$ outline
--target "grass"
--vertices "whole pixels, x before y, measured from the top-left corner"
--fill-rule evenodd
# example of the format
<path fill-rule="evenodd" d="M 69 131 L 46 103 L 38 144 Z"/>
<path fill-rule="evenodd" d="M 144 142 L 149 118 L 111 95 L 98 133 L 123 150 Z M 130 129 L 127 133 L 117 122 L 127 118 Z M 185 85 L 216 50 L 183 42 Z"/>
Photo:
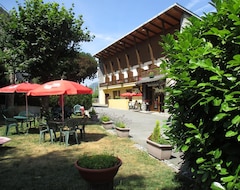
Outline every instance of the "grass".
<path fill-rule="evenodd" d="M 73 143 L 67 147 L 57 142 L 51 145 L 48 133 L 45 142 L 40 144 L 38 129 L 31 129 L 28 135 L 22 134 L 19 135 L 15 134 L 8 136 L 13 140 L 0 147 L 0 178 L 1 190 L 14 189 L 28 190 L 29 189 L 87 189 L 88 185 L 79 175 L 73 164 L 79 156 L 85 154 L 106 153 L 115 155 L 122 159 L 123 164 L 120 168 L 118 173 L 114 179 L 114 188 L 117 190 L 139 189 L 156 190 L 166 190 L 181 189 L 181 184 L 176 179 L 176 174 L 172 169 L 161 162 L 151 157 L 146 153 L 136 148 L 134 144 L 130 139 L 120 138 L 112 134 L 107 133 L 105 129 L 97 125 L 86 125 L 86 136 L 79 146 Z M 4 133 L 5 127 L 0 126 L 0 134 Z M 11 132 L 15 130 L 11 129 Z"/>

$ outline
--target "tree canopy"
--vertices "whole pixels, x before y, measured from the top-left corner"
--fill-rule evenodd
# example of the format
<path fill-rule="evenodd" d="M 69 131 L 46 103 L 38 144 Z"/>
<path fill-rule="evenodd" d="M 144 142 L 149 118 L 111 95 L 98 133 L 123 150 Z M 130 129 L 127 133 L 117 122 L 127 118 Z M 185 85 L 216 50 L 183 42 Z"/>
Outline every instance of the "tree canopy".
<path fill-rule="evenodd" d="M 239 161 L 240 155 L 240 130 L 239 126 L 240 120 L 240 53 L 240 16 L 239 0 L 212 0 L 212 5 L 216 6 L 216 12 L 206 14 L 200 20 L 196 18 L 191 19 L 192 24 L 184 29 L 182 33 L 178 32 L 174 36 L 168 35 L 163 38 L 164 43 L 162 43 L 167 60 L 162 66 L 167 78 L 173 79 L 172 85 L 166 89 L 167 95 L 167 107 L 171 116 L 171 123 L 169 126 L 168 136 L 177 147 L 184 152 L 184 158 L 191 170 L 193 176 L 196 180 L 197 184 L 194 189 L 212 189 L 216 190 L 233 189 L 240 189 L 240 177 L 239 179 L 240 167 Z"/>
<path fill-rule="evenodd" d="M 0 19 L 0 23 L 2 30 L 5 34 L 0 37 L 1 42 L 0 46 L 1 54 L 1 63 L 5 65 L 5 67 L 9 74 L 18 71 L 24 71 L 29 73 L 33 78 L 37 78 L 41 82 L 46 82 L 50 80 L 59 79 L 63 76 L 68 77 L 68 79 L 81 81 L 88 77 L 93 77 L 97 69 L 97 64 L 90 54 L 86 54 L 80 53 L 81 49 L 81 43 L 93 40 L 94 36 L 91 36 L 87 28 L 83 28 L 83 17 L 81 15 L 76 18 L 73 10 L 74 6 L 68 10 L 63 6 L 60 6 L 56 3 L 45 3 L 41 0 L 25 0 L 24 5 L 18 4 L 18 10 L 12 9 L 7 16 L 2 14 L 2 19 Z M 85 69 L 86 62 L 91 63 L 84 73 Z"/>

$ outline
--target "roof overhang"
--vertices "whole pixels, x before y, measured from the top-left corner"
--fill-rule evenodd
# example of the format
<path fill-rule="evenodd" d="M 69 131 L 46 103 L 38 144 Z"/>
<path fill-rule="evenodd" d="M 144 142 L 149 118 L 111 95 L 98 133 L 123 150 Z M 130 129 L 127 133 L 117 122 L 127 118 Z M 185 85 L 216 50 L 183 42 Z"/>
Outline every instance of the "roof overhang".
<path fill-rule="evenodd" d="M 166 10 L 165 10 L 153 18 L 149 20 L 137 28 L 118 40 L 113 43 L 107 47 L 95 54 L 94 57 L 101 59 L 102 58 L 106 58 L 110 56 L 114 55 L 119 52 L 121 52 L 125 49 L 131 47 L 136 45 L 134 44 L 140 43 L 147 40 L 147 39 L 160 34 L 164 34 L 164 31 L 172 28 L 175 26 L 179 25 L 182 20 L 182 18 L 183 14 L 187 14 L 189 16 L 194 16 L 199 18 L 200 19 L 197 15 L 186 9 L 178 4 L 174 4 Z"/>

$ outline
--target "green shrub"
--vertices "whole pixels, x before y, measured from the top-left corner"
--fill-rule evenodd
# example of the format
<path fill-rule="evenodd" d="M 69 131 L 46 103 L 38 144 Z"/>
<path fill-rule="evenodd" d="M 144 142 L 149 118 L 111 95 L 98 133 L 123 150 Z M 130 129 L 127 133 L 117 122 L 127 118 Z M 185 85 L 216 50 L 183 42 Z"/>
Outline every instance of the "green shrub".
<path fill-rule="evenodd" d="M 110 121 L 110 117 L 106 115 L 103 115 L 100 117 L 100 121 L 105 122 Z"/>
<path fill-rule="evenodd" d="M 191 19 L 192 24 L 188 27 L 184 29 L 182 33 L 178 33 L 174 36 L 168 35 L 164 37 L 162 45 L 165 51 L 165 55 L 168 59 L 161 66 L 165 73 L 167 78 L 172 79 L 172 85 L 166 89 L 167 99 L 166 104 L 172 117 L 172 121 L 169 127 L 168 136 L 184 154 L 184 158 L 189 164 L 191 168 L 192 174 L 198 184 L 199 189 L 240 189 L 240 181 L 239 177 L 240 167 L 239 161 L 240 155 L 239 146 L 240 148 L 240 127 L 239 129 L 240 117 L 239 113 L 240 107 L 240 46 L 240 16 L 239 1 L 233 0 L 214 0 L 212 3 L 216 2 L 216 13 L 210 13 L 203 16 L 201 20 L 194 18 Z"/>
<path fill-rule="evenodd" d="M 161 134 L 161 130 L 160 123 L 157 119 L 156 124 L 154 128 L 153 132 L 150 137 L 150 140 L 159 144 L 170 144 L 170 142 L 166 139 L 163 138 Z"/>
<path fill-rule="evenodd" d="M 123 128 L 127 127 L 126 126 L 126 124 L 122 121 L 119 121 L 115 122 L 116 127 Z"/>
<path fill-rule="evenodd" d="M 84 155 L 80 157 L 79 157 L 78 161 L 78 165 L 81 167 L 91 169 L 100 169 L 109 168 L 115 166 L 120 161 L 115 156 L 107 154 L 100 154 L 96 155 Z"/>
<path fill-rule="evenodd" d="M 96 115 L 96 112 L 94 108 L 92 108 L 92 109 L 89 113 L 91 116 Z"/>
<path fill-rule="evenodd" d="M 73 106 L 77 104 L 84 106 L 85 110 L 87 110 L 92 107 L 92 95 L 86 94 L 81 94 L 77 95 L 65 95 L 64 98 L 64 105 L 69 106 L 71 108 L 75 107 Z M 50 96 L 50 99 L 49 104 L 51 107 L 58 104 L 59 96 Z"/>

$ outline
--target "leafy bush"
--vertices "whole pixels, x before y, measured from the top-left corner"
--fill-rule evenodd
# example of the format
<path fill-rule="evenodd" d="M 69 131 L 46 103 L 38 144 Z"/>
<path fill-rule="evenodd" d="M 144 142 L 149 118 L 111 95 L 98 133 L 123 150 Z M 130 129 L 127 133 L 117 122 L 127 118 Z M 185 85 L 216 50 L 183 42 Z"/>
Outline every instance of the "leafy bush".
<path fill-rule="evenodd" d="M 80 157 L 79 157 L 78 161 L 78 165 L 81 167 L 91 169 L 100 169 L 109 168 L 114 166 L 118 164 L 119 160 L 115 156 L 107 154 L 99 154 L 97 155 L 84 155 Z"/>
<path fill-rule="evenodd" d="M 92 95 L 84 94 L 80 94 L 78 95 L 68 95 L 64 96 L 64 105 L 69 106 L 67 107 L 73 108 L 75 104 L 83 105 L 85 109 L 86 110 L 87 110 L 92 107 Z M 50 106 L 53 106 L 58 104 L 59 96 L 50 96 Z"/>
<path fill-rule="evenodd" d="M 240 155 L 239 146 L 240 148 L 240 127 L 239 129 L 240 117 L 239 113 L 240 107 L 240 46 L 240 16 L 239 1 L 233 0 L 226 1 L 222 0 L 213 0 L 212 3 L 215 4 L 217 12 L 206 14 L 201 20 L 194 18 L 190 19 L 192 24 L 184 29 L 182 33 L 176 33 L 176 36 L 168 35 L 164 37 L 162 45 L 164 49 L 166 57 L 168 58 L 162 66 L 167 78 L 172 79 L 171 86 L 166 89 L 168 97 L 166 102 L 169 112 L 172 116 L 172 120 L 168 134 L 169 138 L 184 152 L 184 158 L 191 168 L 192 174 L 198 184 L 198 188 L 203 189 L 240 189 L 240 181 L 239 177 L 240 167 L 239 161 Z"/>
<path fill-rule="evenodd" d="M 110 121 L 110 117 L 106 115 L 102 115 L 100 118 L 101 121 L 104 122 Z"/>
<path fill-rule="evenodd" d="M 126 126 L 126 124 L 122 121 L 119 121 L 115 122 L 116 127 L 123 128 L 127 127 Z"/>
<path fill-rule="evenodd" d="M 88 113 L 92 116 L 97 114 L 94 108 L 92 108 L 92 110 Z"/>

